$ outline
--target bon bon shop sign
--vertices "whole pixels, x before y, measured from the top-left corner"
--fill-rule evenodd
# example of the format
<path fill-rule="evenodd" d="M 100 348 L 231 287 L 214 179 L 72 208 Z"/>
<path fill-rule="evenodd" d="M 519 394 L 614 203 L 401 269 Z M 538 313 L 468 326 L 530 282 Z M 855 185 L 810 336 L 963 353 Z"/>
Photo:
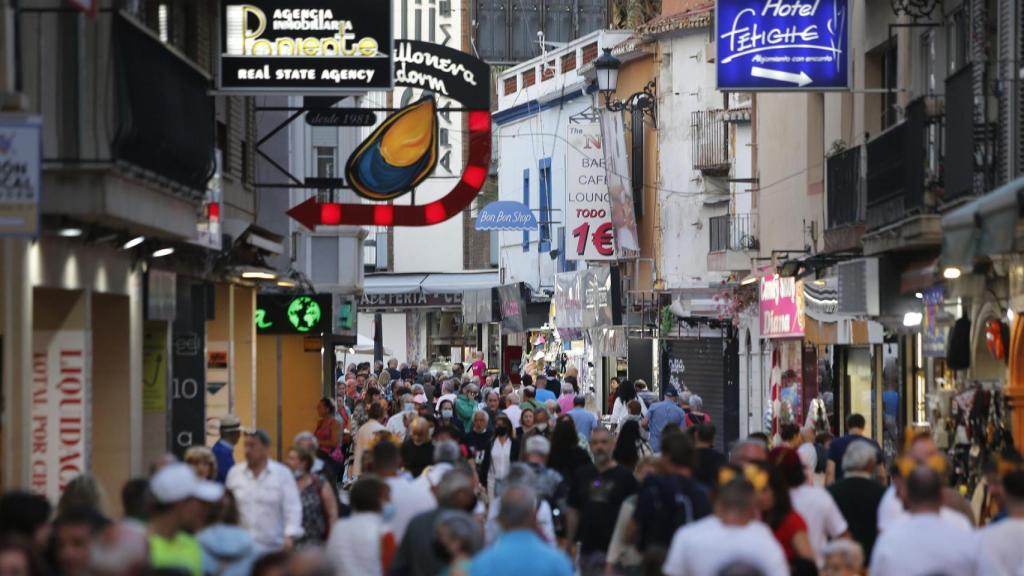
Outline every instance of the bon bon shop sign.
<path fill-rule="evenodd" d="M 390 88 L 393 82 L 392 11 L 390 2 L 333 2 L 325 0 L 251 0 L 244 2 L 224 0 L 222 4 L 222 20 L 218 82 L 221 90 L 242 92 L 270 92 L 283 91 L 299 94 Z"/>
<path fill-rule="evenodd" d="M 716 27 L 717 87 L 724 91 L 760 91 L 783 90 L 814 91 L 848 89 L 850 84 L 849 23 L 849 0 L 718 0 L 716 7 Z"/>
<path fill-rule="evenodd" d="M 760 296 L 761 338 L 802 338 L 804 334 L 804 295 L 802 282 L 798 282 L 794 277 L 782 277 L 776 274 L 762 276 L 760 287 Z"/>

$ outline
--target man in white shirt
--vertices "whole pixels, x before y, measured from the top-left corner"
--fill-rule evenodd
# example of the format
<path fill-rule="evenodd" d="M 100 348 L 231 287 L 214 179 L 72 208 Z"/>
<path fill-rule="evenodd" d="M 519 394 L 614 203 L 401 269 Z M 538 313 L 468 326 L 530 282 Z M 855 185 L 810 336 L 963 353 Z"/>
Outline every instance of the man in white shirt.
<path fill-rule="evenodd" d="M 940 518 L 939 514 L 942 504 L 943 481 L 938 473 L 926 466 L 917 466 L 905 480 L 905 502 L 909 511 L 909 517 L 891 526 L 879 536 L 873 551 L 869 573 L 873 576 L 922 576 L 940 574 L 971 576 L 978 574 L 978 545 L 976 536 L 969 530 L 963 530 Z"/>
<path fill-rule="evenodd" d="M 301 501 L 294 476 L 286 466 L 269 458 L 270 437 L 265 431 L 256 430 L 245 434 L 245 462 L 234 465 L 226 478 L 226 486 L 233 494 L 237 504 L 241 526 L 247 530 L 259 546 L 267 550 L 290 549 L 294 540 L 303 535 Z"/>
<path fill-rule="evenodd" d="M 1003 489 L 1008 517 L 990 525 L 979 532 L 981 543 L 979 572 L 987 576 L 1014 576 L 1024 573 L 1024 513 L 1024 471 L 1016 470 L 1005 475 L 1002 480 Z"/>
<path fill-rule="evenodd" d="M 400 399 L 402 407 L 402 411 L 395 414 L 388 419 L 386 426 L 389 432 L 399 438 L 399 440 L 405 440 L 407 433 L 408 425 L 416 415 L 416 408 L 411 394 L 403 394 Z"/>
<path fill-rule="evenodd" d="M 829 540 L 848 536 L 848 525 L 839 508 L 830 494 L 823 488 L 812 485 L 800 458 L 794 449 L 787 447 L 773 449 L 768 459 L 779 468 L 790 489 L 790 496 L 793 508 L 805 521 L 810 545 L 815 554 L 819 567 L 823 567 L 823 551 Z"/>
<path fill-rule="evenodd" d="M 394 536 L 396 547 L 400 544 L 409 523 L 413 517 L 437 507 L 436 499 L 433 493 L 426 485 L 399 474 L 401 463 L 400 450 L 397 445 L 383 441 L 376 444 L 372 451 L 372 471 L 386 482 L 390 488 L 391 501 L 395 514 L 386 520 L 386 525 Z"/>
<path fill-rule="evenodd" d="M 666 576 L 717 576 L 725 568 L 744 566 L 753 568 L 747 572 L 762 574 L 766 576 L 789 576 L 790 571 L 783 551 L 769 528 L 758 520 L 759 512 L 756 506 L 754 486 L 740 475 L 718 488 L 715 503 L 715 514 L 693 523 L 687 523 L 675 533 L 662 570 Z"/>
<path fill-rule="evenodd" d="M 352 477 L 358 477 L 362 472 L 362 463 L 365 452 L 370 446 L 376 434 L 387 430 L 384 424 L 385 420 L 385 414 L 383 406 L 378 402 L 373 402 L 367 409 L 367 422 L 360 426 L 357 432 L 355 442 L 355 450 L 353 466 Z"/>
<path fill-rule="evenodd" d="M 519 405 L 520 399 L 518 395 L 514 393 L 512 393 L 505 396 L 506 408 L 502 411 L 508 416 L 514 430 L 520 427 L 522 410 Z"/>

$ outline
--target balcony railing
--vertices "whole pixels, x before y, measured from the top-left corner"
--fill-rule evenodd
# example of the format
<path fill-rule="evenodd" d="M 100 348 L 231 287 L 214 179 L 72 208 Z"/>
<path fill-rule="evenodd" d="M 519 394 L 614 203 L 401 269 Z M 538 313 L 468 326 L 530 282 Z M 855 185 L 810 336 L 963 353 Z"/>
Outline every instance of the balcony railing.
<path fill-rule="evenodd" d="M 756 233 L 756 221 L 751 214 L 738 214 L 732 215 L 728 214 L 709 218 L 710 252 L 754 250 L 759 246 Z"/>
<path fill-rule="evenodd" d="M 56 9 L 25 12 L 19 15 L 21 88 L 29 96 L 32 110 L 44 116 L 44 159 L 48 168 L 79 165 L 100 166 L 109 165 L 151 181 L 180 196 L 196 202 L 202 199 L 215 166 L 215 131 L 213 98 L 209 94 L 212 84 L 208 76 L 178 52 L 161 42 L 154 34 L 132 18 L 120 12 L 101 11 L 83 27 L 74 11 Z"/>
<path fill-rule="evenodd" d="M 867 143 L 867 202 L 866 227 L 870 230 L 885 226 L 935 208 L 934 192 L 941 189 L 941 167 L 943 160 L 942 124 L 943 120 L 943 101 L 934 97 L 921 97 L 907 104 L 905 120 L 877 136 Z"/>
<path fill-rule="evenodd" d="M 725 111 L 720 109 L 695 111 L 691 115 L 693 168 L 707 173 L 718 174 L 727 174 L 730 169 L 732 159 L 730 154 L 729 139 L 729 127 L 725 119 Z"/>
<path fill-rule="evenodd" d="M 828 157 L 826 161 L 827 187 L 827 222 L 828 228 L 863 222 L 866 202 L 862 169 L 862 146 L 856 146 Z"/>

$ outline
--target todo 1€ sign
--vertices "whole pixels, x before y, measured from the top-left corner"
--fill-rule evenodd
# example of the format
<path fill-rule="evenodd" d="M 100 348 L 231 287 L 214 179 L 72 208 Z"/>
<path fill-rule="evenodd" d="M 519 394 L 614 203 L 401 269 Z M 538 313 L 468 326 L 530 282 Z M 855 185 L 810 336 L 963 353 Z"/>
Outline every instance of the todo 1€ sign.
<path fill-rule="evenodd" d="M 848 89 L 850 84 L 849 23 L 849 0 L 718 0 L 716 10 L 716 31 L 717 87 L 723 91 L 761 91 L 782 90 L 815 91 Z"/>

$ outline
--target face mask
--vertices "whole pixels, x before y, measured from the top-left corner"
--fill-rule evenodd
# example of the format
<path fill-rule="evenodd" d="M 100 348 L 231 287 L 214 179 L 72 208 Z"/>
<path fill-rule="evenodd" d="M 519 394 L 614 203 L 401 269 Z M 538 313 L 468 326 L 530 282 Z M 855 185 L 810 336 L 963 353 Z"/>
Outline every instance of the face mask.
<path fill-rule="evenodd" d="M 396 513 L 396 509 L 393 503 L 387 501 L 384 505 L 381 512 L 382 518 L 385 522 L 390 522 L 394 517 Z"/>
<path fill-rule="evenodd" d="M 403 407 L 405 412 L 413 412 L 415 409 L 415 405 L 411 403 L 407 403 L 403 405 Z"/>
<path fill-rule="evenodd" d="M 443 419 L 451 419 L 453 416 L 453 411 L 451 410 L 442 410 L 441 414 Z"/>
<path fill-rule="evenodd" d="M 546 430 L 548 425 L 546 424 L 548 423 L 538 423 L 540 424 L 536 424 L 536 428 L 542 432 Z"/>
<path fill-rule="evenodd" d="M 495 431 L 496 435 L 501 436 L 505 436 L 507 435 L 509 431 L 507 427 L 505 426 L 496 426 Z"/>

